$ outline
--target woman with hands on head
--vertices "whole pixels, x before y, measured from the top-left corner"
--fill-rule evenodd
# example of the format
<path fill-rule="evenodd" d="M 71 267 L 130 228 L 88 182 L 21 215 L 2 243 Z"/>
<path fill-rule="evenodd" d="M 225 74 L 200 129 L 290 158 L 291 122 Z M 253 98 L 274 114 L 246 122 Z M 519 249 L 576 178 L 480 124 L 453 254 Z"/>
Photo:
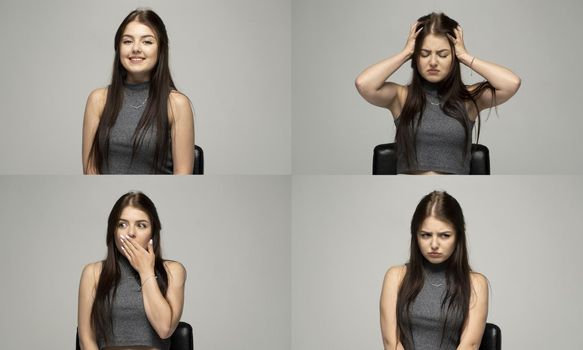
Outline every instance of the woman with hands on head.
<path fill-rule="evenodd" d="M 480 345 L 487 318 L 488 306 L 488 282 L 485 276 L 472 271 L 469 265 L 463 212 L 457 200 L 447 193 L 435 191 L 423 197 L 415 210 L 411 223 L 410 257 L 407 264 L 390 268 L 385 275 L 380 301 L 380 319 L 384 350 L 476 350 Z"/>
<path fill-rule="evenodd" d="M 441 13 L 432 13 L 418 19 L 411 27 L 405 47 L 402 51 L 365 69 L 356 79 L 356 87 L 365 100 L 374 105 L 386 108 L 391 112 L 396 126 L 397 172 L 404 174 L 469 174 L 469 168 L 472 132 L 476 120 L 478 120 L 478 139 L 480 130 L 480 111 L 502 104 L 513 96 L 520 87 L 521 79 L 508 69 L 469 54 L 465 46 L 462 29 L 456 21 Z M 410 59 L 413 72 L 410 84 L 405 86 L 386 80 Z M 460 62 L 487 80 L 467 86 L 461 80 Z"/>
<path fill-rule="evenodd" d="M 131 350 L 137 349 L 164 350 L 169 349 L 169 339 L 179 323 L 183 308 L 186 271 L 180 262 L 161 259 L 160 236 L 161 225 L 154 203 L 142 192 L 129 192 L 118 199 L 109 215 L 106 240 L 107 254 L 105 260 L 86 265 L 82 273 L 79 290 L 78 311 L 78 330 L 81 349 L 88 350 L 102 349 Z"/>
<path fill-rule="evenodd" d="M 160 17 L 151 9 L 138 9 L 131 12 L 118 27 L 114 41 L 115 54 L 111 84 L 107 87 L 94 90 L 88 97 L 84 115 L 82 152 L 83 170 L 85 174 L 192 174 L 194 162 L 194 119 L 190 101 L 187 96 L 178 91 L 171 76 L 169 66 L 169 40 L 165 26 Z"/>

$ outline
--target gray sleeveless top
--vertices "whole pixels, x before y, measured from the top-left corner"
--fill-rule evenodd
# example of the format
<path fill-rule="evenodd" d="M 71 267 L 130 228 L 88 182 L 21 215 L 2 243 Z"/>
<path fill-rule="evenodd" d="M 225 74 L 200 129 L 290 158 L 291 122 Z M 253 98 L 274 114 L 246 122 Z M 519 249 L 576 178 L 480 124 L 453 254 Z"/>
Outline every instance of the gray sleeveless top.
<path fill-rule="evenodd" d="M 118 115 L 115 123 L 110 132 L 109 149 L 109 164 L 104 164 L 102 171 L 103 174 L 148 174 L 152 173 L 152 165 L 154 156 L 156 139 L 155 130 L 150 129 L 145 135 L 132 162 L 133 142 L 133 136 L 148 102 L 149 82 L 135 84 L 124 84 L 124 97 L 121 109 Z M 173 174 L 173 168 L 171 147 L 169 147 L 167 161 L 161 172 L 164 174 Z"/>
<path fill-rule="evenodd" d="M 153 347 L 163 350 L 169 350 L 170 339 L 161 339 L 150 324 L 146 316 L 140 282 L 139 274 L 134 270 L 126 259 L 122 258 L 119 262 L 121 275 L 112 306 L 112 326 L 113 334 L 109 335 L 109 343 L 106 345 L 104 339 L 98 339 L 98 343 L 99 349 L 109 346 L 144 346 Z"/>
<path fill-rule="evenodd" d="M 417 130 L 416 144 L 417 164 L 408 165 L 405 153 L 398 152 L 397 170 L 398 174 L 425 171 L 432 171 L 453 174 L 469 174 L 470 170 L 471 148 L 471 136 L 466 144 L 464 127 L 455 119 L 445 114 L 442 108 L 443 103 L 439 98 L 436 86 L 431 84 L 423 84 L 426 95 L 426 104 L 421 123 Z M 470 136 L 475 122 L 470 122 Z M 398 117 L 395 121 L 395 126 L 400 126 Z M 414 121 L 416 126 L 418 117 Z M 465 156 L 463 150 L 467 150 Z"/>
<path fill-rule="evenodd" d="M 443 342 L 440 349 L 440 344 L 442 340 L 443 320 L 441 317 L 441 305 L 447 289 L 445 271 L 445 263 L 437 264 L 426 263 L 424 266 L 425 275 L 424 284 L 420 292 L 410 307 L 411 321 L 411 328 L 414 345 L 415 350 L 455 350 L 457 346 L 456 342 L 449 337 L 444 337 Z"/>

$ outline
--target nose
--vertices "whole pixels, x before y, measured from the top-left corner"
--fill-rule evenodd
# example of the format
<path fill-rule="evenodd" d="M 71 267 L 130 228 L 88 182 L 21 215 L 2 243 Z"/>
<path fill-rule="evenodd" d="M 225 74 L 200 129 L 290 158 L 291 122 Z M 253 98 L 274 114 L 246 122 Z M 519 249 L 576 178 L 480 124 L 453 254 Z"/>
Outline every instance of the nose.
<path fill-rule="evenodd" d="M 140 44 L 137 40 L 133 45 L 132 48 L 132 52 L 137 53 L 141 52 L 141 49 Z"/>
<path fill-rule="evenodd" d="M 127 235 L 131 237 L 131 238 L 135 238 L 136 237 L 135 234 L 135 227 L 130 225 L 129 229 L 128 230 Z"/>
<path fill-rule="evenodd" d="M 430 57 L 429 64 L 432 66 L 436 66 L 437 64 L 437 59 L 435 55 L 431 55 Z"/>
<path fill-rule="evenodd" d="M 435 251 L 439 248 L 438 243 L 437 237 L 433 237 L 431 241 L 431 249 Z"/>

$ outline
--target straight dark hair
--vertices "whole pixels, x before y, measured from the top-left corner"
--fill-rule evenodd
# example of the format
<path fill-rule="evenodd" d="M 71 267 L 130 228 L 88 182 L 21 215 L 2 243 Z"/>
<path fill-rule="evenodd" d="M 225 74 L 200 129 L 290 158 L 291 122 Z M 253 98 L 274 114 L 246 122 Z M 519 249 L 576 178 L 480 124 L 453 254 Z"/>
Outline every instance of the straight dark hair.
<path fill-rule="evenodd" d="M 464 218 L 462 210 L 457 200 L 445 192 L 434 191 L 422 198 L 415 211 L 411 223 L 410 257 L 407 265 L 406 272 L 398 292 L 396 311 L 397 319 L 398 338 L 405 350 L 414 350 L 411 327 L 410 307 L 423 287 L 424 281 L 423 265 L 429 262 L 423 256 L 419 247 L 417 237 L 424 220 L 428 217 L 432 216 L 442 221 L 450 223 L 455 229 L 455 247 L 451 256 L 446 262 L 446 273 L 447 289 L 441 307 L 441 318 L 443 322 L 441 344 L 447 339 L 459 344 L 464 324 L 468 316 L 471 291 L 470 268 L 468 261 Z"/>
<path fill-rule="evenodd" d="M 91 312 L 92 327 L 95 332 L 97 339 L 104 339 L 107 344 L 112 330 L 112 302 L 115 296 L 120 277 L 120 270 L 119 261 L 126 258 L 119 251 L 116 246 L 115 239 L 115 234 L 120 217 L 124 208 L 131 207 L 141 210 L 147 214 L 151 223 L 153 247 L 155 258 L 155 268 L 156 280 L 162 294 L 166 295 L 168 284 L 168 280 L 167 273 L 164 267 L 161 251 L 160 236 L 161 225 L 155 205 L 146 195 L 140 192 L 129 192 L 120 197 L 113 206 L 108 219 L 107 233 L 106 237 L 107 253 L 106 259 L 102 261 L 102 268 L 97 286 L 94 300 Z"/>
<path fill-rule="evenodd" d="M 417 163 L 416 142 L 417 131 L 422 119 L 426 104 L 426 100 L 423 85 L 429 83 L 421 76 L 417 65 L 425 37 L 429 34 L 442 35 L 447 38 L 447 34 L 456 37 L 454 30 L 458 25 L 456 21 L 442 13 L 432 13 L 418 19 L 419 23 L 415 30 L 422 28 L 416 37 L 414 50 L 411 60 L 411 66 L 413 70 L 411 83 L 407 87 L 407 97 L 400 115 L 395 138 L 397 149 L 404 155 L 409 166 Z M 491 106 L 495 105 L 495 88 L 487 81 L 480 82 L 473 91 L 469 91 L 461 79 L 460 63 L 455 54 L 454 44 L 448 39 L 453 60 L 449 74 L 440 82 L 436 84 L 439 97 L 443 103 L 441 107 L 445 114 L 457 120 L 463 127 L 465 131 L 465 143 L 469 146 L 463 150 L 466 157 L 471 143 L 471 122 L 467 113 L 464 102 L 470 101 L 475 107 L 478 112 L 477 140 L 479 140 L 480 129 L 481 125 L 480 115 L 476 100 L 487 89 L 491 91 L 493 97 Z"/>
<path fill-rule="evenodd" d="M 133 161 L 145 136 L 150 130 L 154 130 L 156 142 L 152 164 L 151 173 L 160 173 L 167 161 L 170 147 L 170 137 L 168 121 L 168 99 L 171 91 L 176 90 L 169 68 L 169 52 L 168 45 L 169 41 L 164 23 L 156 13 L 149 9 L 136 9 L 129 14 L 118 27 L 114 41 L 115 56 L 113 65 L 112 80 L 108 88 L 106 101 L 89 155 L 89 164 L 93 163 L 97 172 L 101 174 L 109 159 L 110 135 L 111 129 L 115 124 L 118 115 L 121 109 L 124 97 L 124 83 L 127 78 L 127 71 L 120 62 L 120 43 L 126 27 L 131 21 L 136 21 L 150 27 L 156 35 L 158 43 L 158 57 L 157 62 L 151 73 L 148 99 L 143 114 L 133 135 L 133 144 L 132 161 Z"/>

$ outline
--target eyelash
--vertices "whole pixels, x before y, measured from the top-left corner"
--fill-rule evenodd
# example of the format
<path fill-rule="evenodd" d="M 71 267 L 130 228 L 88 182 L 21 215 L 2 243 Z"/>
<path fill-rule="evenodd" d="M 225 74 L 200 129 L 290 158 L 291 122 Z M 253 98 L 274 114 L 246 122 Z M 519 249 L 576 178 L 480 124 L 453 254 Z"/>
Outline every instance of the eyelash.
<path fill-rule="evenodd" d="M 447 58 L 448 56 L 448 54 L 438 54 L 439 57 L 443 58 Z M 421 57 L 425 57 L 423 58 L 429 57 L 429 54 L 421 54 Z"/>
<path fill-rule="evenodd" d="M 132 41 L 128 40 L 124 40 L 126 41 L 122 41 L 122 43 L 127 45 L 128 44 L 132 43 Z M 151 45 L 154 43 L 151 41 L 144 41 L 145 44 Z"/>

